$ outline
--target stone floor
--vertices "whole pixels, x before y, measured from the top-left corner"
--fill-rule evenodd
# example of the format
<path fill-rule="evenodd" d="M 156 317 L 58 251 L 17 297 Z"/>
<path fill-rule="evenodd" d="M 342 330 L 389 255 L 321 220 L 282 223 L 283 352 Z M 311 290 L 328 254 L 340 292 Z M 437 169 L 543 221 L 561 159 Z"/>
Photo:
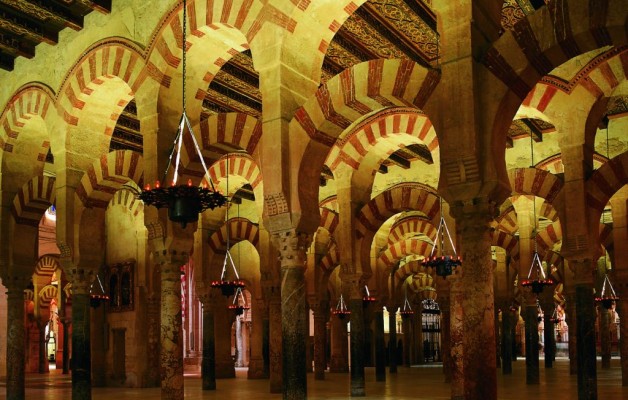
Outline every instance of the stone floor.
<path fill-rule="evenodd" d="M 366 399 L 450 399 L 450 389 L 448 384 L 443 383 L 442 369 L 438 366 L 422 366 L 410 368 L 400 368 L 396 375 L 388 375 L 386 382 L 374 382 L 374 368 L 367 368 Z M 521 359 L 514 364 L 513 375 L 505 376 L 498 372 L 498 399 L 523 399 L 546 400 L 577 399 L 577 377 L 568 375 L 568 359 L 557 360 L 555 368 L 545 370 L 541 361 L 540 385 L 525 385 L 525 361 Z M 202 392 L 200 378 L 196 376 L 186 376 L 185 382 L 186 388 L 185 399 L 229 399 L 233 400 L 280 399 L 281 395 L 268 393 L 268 380 L 251 381 L 246 379 L 246 369 L 238 369 L 236 379 L 217 381 L 217 391 Z M 26 399 L 48 400 L 71 399 L 71 382 L 69 377 L 54 371 L 47 375 L 27 375 Z M 349 399 L 349 374 L 326 374 L 326 381 L 314 381 L 313 375 L 308 374 L 308 399 Z M 606 400 L 628 399 L 628 387 L 621 387 L 621 373 L 618 359 L 613 359 L 611 369 L 601 370 L 598 362 L 598 398 Z M 128 399 L 160 399 L 160 389 L 103 388 L 94 388 L 93 393 L 93 400 Z M 6 397 L 3 381 L 0 385 L 0 400 Z"/>

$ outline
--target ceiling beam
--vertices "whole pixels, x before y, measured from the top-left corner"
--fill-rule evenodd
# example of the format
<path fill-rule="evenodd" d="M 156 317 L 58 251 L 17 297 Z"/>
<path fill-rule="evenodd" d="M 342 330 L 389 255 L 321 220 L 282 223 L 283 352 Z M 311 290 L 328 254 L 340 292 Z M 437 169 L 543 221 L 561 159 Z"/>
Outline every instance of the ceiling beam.
<path fill-rule="evenodd" d="M 388 159 L 390 162 L 404 169 L 409 169 L 410 167 L 410 161 L 408 160 L 400 154 L 400 150 L 391 154 Z"/>

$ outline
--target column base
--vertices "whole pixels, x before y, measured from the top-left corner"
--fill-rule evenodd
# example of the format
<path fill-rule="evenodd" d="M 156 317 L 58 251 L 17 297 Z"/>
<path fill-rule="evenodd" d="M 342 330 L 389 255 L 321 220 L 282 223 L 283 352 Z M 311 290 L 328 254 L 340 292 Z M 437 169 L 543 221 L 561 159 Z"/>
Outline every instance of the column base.
<path fill-rule="evenodd" d="M 266 379 L 270 376 L 264 371 L 264 361 L 262 358 L 256 359 L 252 358 L 249 362 L 249 367 L 247 375 L 247 379 Z"/>

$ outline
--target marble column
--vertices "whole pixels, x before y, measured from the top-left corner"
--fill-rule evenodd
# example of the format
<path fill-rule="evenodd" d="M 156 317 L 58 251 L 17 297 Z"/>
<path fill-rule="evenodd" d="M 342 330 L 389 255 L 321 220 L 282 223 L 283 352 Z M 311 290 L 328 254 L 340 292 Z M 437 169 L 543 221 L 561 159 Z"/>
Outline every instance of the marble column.
<path fill-rule="evenodd" d="M 404 366 L 409 367 L 411 366 L 412 343 L 413 341 L 411 335 L 413 334 L 411 333 L 412 329 L 411 328 L 413 315 L 412 317 L 402 319 L 402 325 L 403 341 L 402 339 L 403 347 L 403 362 Z"/>
<path fill-rule="evenodd" d="M 214 319 L 221 322 L 214 325 L 214 332 L 216 364 L 215 369 L 216 379 L 226 379 L 235 378 L 235 367 L 231 353 L 231 335 L 234 318 L 233 312 L 227 308 L 226 302 L 224 297 L 219 297 L 214 304 Z"/>
<path fill-rule="evenodd" d="M 244 367 L 243 336 L 243 321 L 240 315 L 235 320 L 235 332 L 236 352 L 236 356 L 235 367 Z"/>
<path fill-rule="evenodd" d="M 364 344 L 365 340 L 364 333 L 365 329 L 364 316 L 364 310 L 361 296 L 355 299 L 356 295 L 360 295 L 359 290 L 357 294 L 353 293 L 348 305 L 351 311 L 350 319 L 351 325 L 351 340 L 350 344 L 351 348 L 351 397 L 361 397 L 365 396 L 365 365 Z"/>
<path fill-rule="evenodd" d="M 445 383 L 450 383 L 451 381 L 452 369 L 451 360 L 451 347 L 450 310 L 450 297 L 439 297 L 439 305 L 441 308 L 441 344 L 440 348 L 443 365 L 443 371 L 445 378 Z"/>
<path fill-rule="evenodd" d="M 182 400 L 184 396 L 183 367 L 183 350 L 181 298 L 181 264 L 174 262 L 166 262 L 160 265 L 161 285 L 161 352 L 160 356 L 161 366 L 161 397 L 171 400 Z"/>
<path fill-rule="evenodd" d="M 6 398 L 9 400 L 20 400 L 25 398 L 25 343 L 24 339 L 26 334 L 24 322 L 24 290 L 28 281 L 27 277 L 19 276 L 21 277 L 9 277 L 2 282 L 7 289 L 7 335 L 6 342 L 7 348 L 6 359 L 7 365 L 6 390 Z"/>
<path fill-rule="evenodd" d="M 273 296 L 270 300 L 269 319 L 270 317 L 269 325 L 270 329 L 269 340 L 270 362 L 270 369 L 269 373 L 270 377 L 270 393 L 282 393 L 283 382 L 282 369 L 282 325 L 281 302 L 281 298 L 277 296 Z M 279 289 L 277 289 L 278 294 Z"/>
<path fill-rule="evenodd" d="M 597 398 L 596 342 L 595 331 L 595 326 L 594 322 L 596 317 L 593 289 L 593 278 L 591 273 L 594 263 L 590 260 L 587 259 L 583 260 L 570 260 L 569 265 L 575 273 L 575 282 L 576 324 L 577 344 L 578 386 L 578 396 L 579 400 L 593 400 Z"/>
<path fill-rule="evenodd" d="M 336 316 L 331 317 L 331 349 L 330 372 L 335 373 L 344 373 L 349 371 L 347 349 L 348 344 L 347 333 L 347 320 L 342 320 Z"/>
<path fill-rule="evenodd" d="M 385 350 L 384 329 L 384 318 L 383 311 L 380 305 L 374 313 L 374 331 L 375 353 L 375 369 L 376 381 L 381 382 L 386 382 Z"/>
<path fill-rule="evenodd" d="M 494 312 L 495 336 L 496 340 L 495 344 L 496 350 L 496 368 L 499 369 L 501 368 L 502 357 L 501 350 L 501 337 L 502 339 L 501 332 L 499 322 L 499 310 L 496 306 Z"/>
<path fill-rule="evenodd" d="M 45 332 L 46 324 L 41 322 L 38 324 L 39 334 L 39 348 L 38 373 L 43 374 L 49 371 L 48 366 L 48 362 L 46 352 L 46 337 Z"/>
<path fill-rule="evenodd" d="M 214 313 L 209 298 L 202 299 L 202 317 L 203 331 L 202 342 L 203 350 L 201 366 L 202 390 L 216 390 L 216 364 L 214 328 Z"/>
<path fill-rule="evenodd" d="M 263 350 L 263 342 L 264 324 L 263 315 L 265 314 L 264 309 L 264 304 L 262 300 L 257 300 L 253 302 L 252 315 L 252 326 L 250 332 L 250 361 L 249 359 L 247 378 L 250 379 L 263 379 L 269 377 L 265 374 Z"/>
<path fill-rule="evenodd" d="M 397 307 L 389 304 L 387 307 L 389 314 L 388 325 L 389 323 L 389 339 L 388 343 L 389 359 L 389 373 L 397 373 L 397 341 L 396 332 L 397 326 L 396 317 Z"/>
<path fill-rule="evenodd" d="M 539 384 L 539 348 L 538 343 L 539 339 L 538 330 L 538 311 L 536 303 L 532 303 L 531 299 L 525 307 L 525 338 L 526 360 L 526 384 Z"/>
<path fill-rule="evenodd" d="M 465 379 L 464 372 L 464 355 L 463 338 L 464 334 L 463 323 L 464 318 L 463 305 L 464 294 L 460 277 L 461 271 L 447 278 L 452 281 L 450 292 L 450 340 L 451 348 L 450 352 L 451 360 L 451 400 L 460 400 L 464 399 L 464 383 Z"/>
<path fill-rule="evenodd" d="M 611 345 L 610 322 L 610 312 L 612 311 L 607 309 L 600 305 L 598 307 L 598 314 L 600 321 L 599 327 L 600 327 L 601 356 L 601 369 L 609 369 L 611 362 Z"/>
<path fill-rule="evenodd" d="M 462 322 L 463 328 L 463 353 L 464 397 L 468 400 L 493 400 L 497 398 L 496 356 L 495 347 L 494 305 L 493 282 L 493 264 L 491 254 L 491 228 L 490 223 L 494 214 L 494 209 L 491 201 L 484 200 L 475 205 L 457 206 L 452 206 L 452 213 L 455 217 L 462 243 L 462 258 L 463 262 L 461 282 L 464 295 L 463 300 L 464 318 Z"/>
<path fill-rule="evenodd" d="M 619 342 L 621 360 L 622 382 L 622 386 L 628 386 L 628 299 L 624 293 L 622 292 L 619 300 L 617 303 L 617 310 L 620 320 L 620 344 Z"/>
<path fill-rule="evenodd" d="M 502 309 L 502 329 L 501 333 L 502 339 L 501 343 L 502 347 L 501 351 L 502 357 L 502 372 L 504 375 L 508 375 L 512 374 L 512 348 L 513 350 L 512 342 L 514 341 L 512 324 L 513 325 L 516 315 L 516 313 L 510 310 L 508 306 Z"/>
<path fill-rule="evenodd" d="M 325 380 L 326 360 L 326 354 L 327 338 L 326 325 L 329 318 L 329 303 L 326 301 L 322 301 L 313 308 L 314 328 L 314 366 L 315 380 Z"/>
<path fill-rule="evenodd" d="M 266 311 L 264 315 L 262 322 L 262 349 L 264 378 L 270 378 L 270 321 L 268 317 L 268 312 Z M 267 311 L 268 307 L 265 307 Z"/>
<path fill-rule="evenodd" d="M 306 346 L 307 341 L 306 322 L 307 314 L 305 294 L 304 271 L 304 264 L 302 257 L 293 257 L 294 247 L 288 246 L 288 251 L 282 251 L 281 282 L 281 307 L 283 370 L 283 399 L 288 400 L 306 399 L 307 395 Z M 289 238 L 290 245 L 296 245 L 292 242 L 296 238 Z"/>
<path fill-rule="evenodd" d="M 546 289 L 548 293 L 543 293 L 544 298 L 542 303 L 542 307 L 544 312 L 544 363 L 545 368 L 553 368 L 554 354 L 554 349 L 555 345 L 554 340 L 554 332 L 555 326 L 552 320 L 555 308 L 553 300 L 553 295 L 554 291 L 553 288 Z M 552 297 L 548 299 L 551 294 Z"/>
<path fill-rule="evenodd" d="M 575 294 L 571 288 L 569 292 L 565 293 L 566 303 L 566 311 L 565 316 L 569 334 L 568 343 L 570 370 L 570 375 L 576 375 L 578 370 L 577 356 L 578 358 L 577 349 L 577 326 Z"/>
<path fill-rule="evenodd" d="M 62 336 L 63 344 L 63 349 L 62 370 L 62 374 L 69 374 L 69 344 L 68 335 L 69 329 L 68 325 L 70 325 L 71 321 L 67 319 L 63 318 L 61 321 L 63 334 Z"/>
<path fill-rule="evenodd" d="M 91 358 L 90 305 L 90 283 L 89 274 L 85 274 L 81 271 L 74 274 L 72 278 L 72 385 L 72 400 L 91 400 Z"/>
<path fill-rule="evenodd" d="M 160 317 L 160 295 L 153 295 L 148 296 L 147 313 L 147 329 L 148 333 L 147 338 L 147 348 L 148 346 L 146 377 L 146 387 L 159 387 L 161 379 L 160 374 L 160 355 L 161 351 L 160 344 L 161 328 Z"/>

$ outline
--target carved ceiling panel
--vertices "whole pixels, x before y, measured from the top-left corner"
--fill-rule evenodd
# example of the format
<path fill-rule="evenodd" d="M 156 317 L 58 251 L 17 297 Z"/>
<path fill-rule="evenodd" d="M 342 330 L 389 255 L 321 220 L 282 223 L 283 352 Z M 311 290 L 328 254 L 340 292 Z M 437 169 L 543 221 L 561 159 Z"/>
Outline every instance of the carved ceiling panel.
<path fill-rule="evenodd" d="M 104 13 L 109 13 L 111 9 L 111 0 L 0 0 L 0 68 L 12 71 L 15 58 L 19 56 L 30 58 L 35 56 L 35 46 L 43 42 L 53 45 L 57 43 L 59 31 L 67 27 L 76 30 L 82 29 L 84 16 L 95 10 Z"/>

